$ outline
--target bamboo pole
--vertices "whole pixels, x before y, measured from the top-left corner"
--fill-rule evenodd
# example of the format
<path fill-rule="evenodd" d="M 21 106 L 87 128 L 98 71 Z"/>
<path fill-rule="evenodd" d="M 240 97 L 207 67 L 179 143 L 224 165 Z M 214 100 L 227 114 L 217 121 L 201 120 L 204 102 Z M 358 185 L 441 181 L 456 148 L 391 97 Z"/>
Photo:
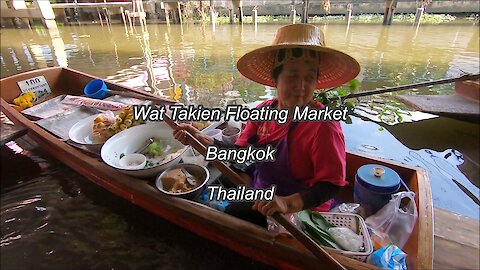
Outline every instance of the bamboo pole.
<path fill-rule="evenodd" d="M 463 76 L 448 79 L 444 79 L 425 82 L 411 84 L 407 85 L 393 87 L 383 88 L 385 89 L 372 90 L 356 93 L 350 94 L 340 98 L 343 100 L 352 98 L 356 98 L 366 96 L 391 92 L 404 90 L 423 87 L 436 85 L 450 83 L 460 81 L 473 80 L 477 80 L 480 78 L 480 74 L 474 74 L 472 75 L 461 75 Z"/>

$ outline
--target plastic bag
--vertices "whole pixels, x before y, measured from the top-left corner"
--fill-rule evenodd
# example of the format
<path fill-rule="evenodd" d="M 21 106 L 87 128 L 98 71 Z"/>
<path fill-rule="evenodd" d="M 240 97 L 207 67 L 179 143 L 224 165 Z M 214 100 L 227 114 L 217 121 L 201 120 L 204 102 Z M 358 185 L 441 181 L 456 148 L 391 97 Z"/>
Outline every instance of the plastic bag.
<path fill-rule="evenodd" d="M 282 234 L 287 234 L 292 235 L 287 230 L 272 217 L 271 216 L 267 216 L 267 220 L 268 230 L 274 232 Z M 302 222 L 297 218 L 295 214 L 291 213 L 287 214 L 284 214 L 287 220 L 288 220 L 294 225 L 301 230 L 302 226 Z"/>
<path fill-rule="evenodd" d="M 361 215 L 363 217 L 365 217 L 365 211 L 361 205 L 357 203 L 341 203 L 330 210 L 329 212 L 344 213 L 349 213 Z"/>
<path fill-rule="evenodd" d="M 391 242 L 400 248 L 403 248 L 414 228 L 418 216 L 415 201 L 415 192 L 399 192 L 392 195 L 392 199 L 382 208 L 375 214 L 367 218 L 365 221 L 368 227 L 377 235 L 387 234 L 390 238 Z M 403 198 L 408 198 L 410 200 L 406 207 L 402 209 L 400 207 Z"/>
<path fill-rule="evenodd" d="M 363 246 L 363 237 L 360 235 L 355 234 L 350 228 L 342 227 L 333 227 L 328 229 L 328 232 L 335 241 L 337 243 L 344 249 L 350 251 L 357 252 L 361 251 L 361 250 Z"/>
<path fill-rule="evenodd" d="M 394 245 L 389 245 L 382 248 L 372 253 L 367 259 L 367 263 L 374 265 L 383 269 L 403 270 L 407 270 L 406 262 L 406 258 L 407 254 L 404 253 L 401 249 Z"/>

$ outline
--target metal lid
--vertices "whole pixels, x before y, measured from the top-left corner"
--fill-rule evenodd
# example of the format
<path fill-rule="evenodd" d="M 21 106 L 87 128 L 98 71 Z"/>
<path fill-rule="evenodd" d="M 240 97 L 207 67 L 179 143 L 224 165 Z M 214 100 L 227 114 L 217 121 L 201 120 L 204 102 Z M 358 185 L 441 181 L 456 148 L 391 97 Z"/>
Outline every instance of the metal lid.
<path fill-rule="evenodd" d="M 393 193 L 399 190 L 400 184 L 400 177 L 397 172 L 387 167 L 381 165 L 373 164 L 368 164 L 361 167 L 357 170 L 357 181 L 366 188 L 373 191 L 381 193 Z"/>

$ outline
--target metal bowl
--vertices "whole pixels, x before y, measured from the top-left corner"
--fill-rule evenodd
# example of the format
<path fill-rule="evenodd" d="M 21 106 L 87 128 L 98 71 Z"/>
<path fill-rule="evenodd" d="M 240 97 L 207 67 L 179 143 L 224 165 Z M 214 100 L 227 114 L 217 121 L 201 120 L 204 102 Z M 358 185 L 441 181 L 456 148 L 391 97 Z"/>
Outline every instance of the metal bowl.
<path fill-rule="evenodd" d="M 188 199 L 193 199 L 202 193 L 206 188 L 210 175 L 208 169 L 205 167 L 194 164 L 182 163 L 183 164 L 178 164 L 171 167 L 162 172 L 156 179 L 156 186 L 158 190 L 165 194 L 177 197 Z M 201 182 L 198 186 L 191 190 L 186 192 L 178 193 L 171 192 L 164 190 L 163 185 L 162 178 L 170 171 L 176 169 L 182 169 L 182 168 L 192 175 L 196 177 Z"/>

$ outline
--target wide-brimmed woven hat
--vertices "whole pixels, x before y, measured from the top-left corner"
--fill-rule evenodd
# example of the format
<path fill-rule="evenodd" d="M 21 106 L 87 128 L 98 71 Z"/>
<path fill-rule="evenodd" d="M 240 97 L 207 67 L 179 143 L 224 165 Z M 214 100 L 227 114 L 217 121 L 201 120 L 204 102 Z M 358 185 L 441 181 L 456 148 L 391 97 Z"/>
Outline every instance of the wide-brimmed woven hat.
<path fill-rule="evenodd" d="M 237 63 L 237 67 L 240 73 L 247 78 L 263 85 L 274 87 L 275 85 L 272 75 L 272 71 L 274 67 L 282 63 L 277 58 L 281 49 L 289 49 L 298 48 L 316 51 L 318 55 L 316 59 L 319 65 L 319 75 L 317 83 L 317 89 L 325 89 L 339 86 L 354 79 L 360 73 L 360 64 L 352 57 L 340 51 L 325 47 L 324 35 L 316 26 L 308 24 L 293 24 L 278 28 L 272 45 L 253 50 L 240 58 Z"/>

